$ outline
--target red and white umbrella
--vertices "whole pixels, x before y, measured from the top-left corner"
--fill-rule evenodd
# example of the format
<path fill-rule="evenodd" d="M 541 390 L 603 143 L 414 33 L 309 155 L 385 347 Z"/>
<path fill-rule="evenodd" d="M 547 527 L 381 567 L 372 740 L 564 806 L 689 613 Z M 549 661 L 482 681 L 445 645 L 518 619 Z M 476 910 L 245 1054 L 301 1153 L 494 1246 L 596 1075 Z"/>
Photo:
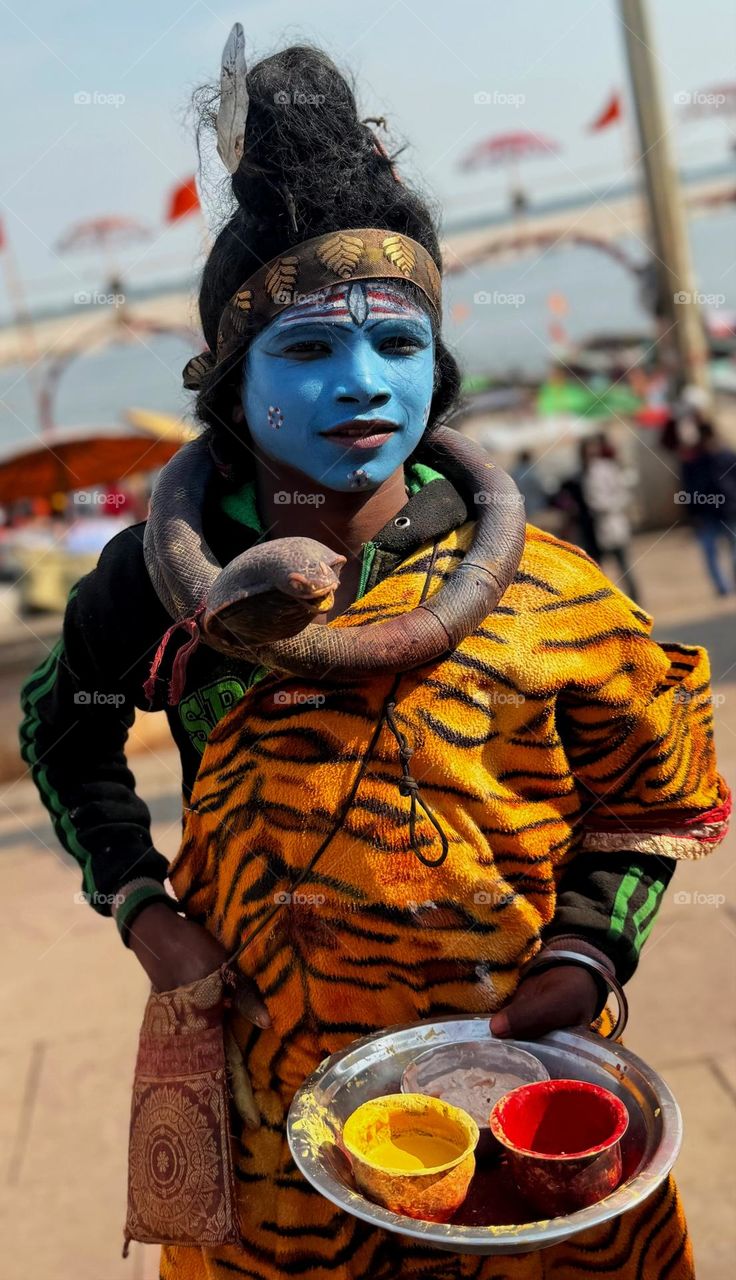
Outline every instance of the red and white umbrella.
<path fill-rule="evenodd" d="M 137 242 L 151 239 L 152 231 L 142 223 L 130 217 L 115 215 L 109 215 L 83 220 L 73 225 L 60 239 L 55 247 L 59 253 L 89 252 L 99 253 L 102 258 L 110 290 L 118 292 L 121 284 L 121 275 L 118 263 L 119 251 Z"/>
<path fill-rule="evenodd" d="M 133 218 L 112 215 L 84 220 L 73 225 L 61 238 L 56 247 L 59 252 L 67 252 L 97 250 L 107 251 L 123 247 L 141 240 L 151 238 L 151 230 Z"/>
<path fill-rule="evenodd" d="M 519 165 L 522 160 L 555 156 L 561 149 L 557 142 L 540 134 L 526 130 L 494 135 L 479 142 L 461 159 L 460 168 L 466 171 L 478 170 L 487 167 L 507 167 L 509 174 L 509 192 L 512 206 L 517 213 L 522 211 L 526 202 L 519 175 Z"/>
<path fill-rule="evenodd" d="M 477 143 L 459 164 L 463 170 L 473 170 L 479 168 L 515 164 L 524 159 L 553 155 L 558 153 L 561 149 L 558 143 L 535 132 L 522 130 L 492 136 Z"/>

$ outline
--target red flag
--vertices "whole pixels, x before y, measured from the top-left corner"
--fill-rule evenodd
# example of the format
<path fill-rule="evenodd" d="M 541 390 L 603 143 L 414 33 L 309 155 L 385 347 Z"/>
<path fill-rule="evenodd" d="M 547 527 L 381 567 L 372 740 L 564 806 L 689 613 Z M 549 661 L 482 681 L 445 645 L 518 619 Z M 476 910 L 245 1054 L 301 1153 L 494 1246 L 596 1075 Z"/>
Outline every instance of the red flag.
<path fill-rule="evenodd" d="M 199 209 L 200 205 L 194 177 L 190 177 L 171 192 L 166 217 L 166 221 L 170 223 L 177 221 L 194 211 Z"/>
<path fill-rule="evenodd" d="M 598 116 L 588 127 L 588 131 L 593 132 L 599 131 L 616 122 L 620 121 L 622 117 L 622 105 L 620 95 L 615 91 L 606 106 Z"/>

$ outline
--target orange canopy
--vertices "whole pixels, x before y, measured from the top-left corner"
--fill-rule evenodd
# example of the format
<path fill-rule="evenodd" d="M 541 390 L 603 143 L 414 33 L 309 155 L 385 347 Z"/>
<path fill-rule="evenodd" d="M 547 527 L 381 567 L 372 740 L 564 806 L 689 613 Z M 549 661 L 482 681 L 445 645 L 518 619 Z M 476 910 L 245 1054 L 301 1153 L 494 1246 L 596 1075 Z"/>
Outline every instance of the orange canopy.
<path fill-rule="evenodd" d="M 68 492 L 100 486 L 110 486 L 137 472 L 146 472 L 162 467 L 180 447 L 180 441 L 157 439 L 129 432 L 95 430 L 85 433 L 83 428 L 55 428 L 38 437 L 37 444 L 0 456 L 0 503 L 5 504 L 23 498 L 49 497 L 56 492 Z"/>

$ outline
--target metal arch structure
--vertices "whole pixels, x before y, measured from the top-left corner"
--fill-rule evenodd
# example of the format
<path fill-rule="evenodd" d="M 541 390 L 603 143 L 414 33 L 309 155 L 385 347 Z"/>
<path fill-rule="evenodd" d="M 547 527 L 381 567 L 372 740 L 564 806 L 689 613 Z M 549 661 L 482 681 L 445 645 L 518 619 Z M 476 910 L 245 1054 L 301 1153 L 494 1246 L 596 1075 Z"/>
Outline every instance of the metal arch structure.
<path fill-rule="evenodd" d="M 580 247 L 592 248 L 607 255 L 639 281 L 646 266 L 644 261 L 638 262 L 616 243 L 606 238 L 572 230 L 565 231 L 513 233 L 504 238 L 495 237 L 492 243 L 482 243 L 472 250 L 463 253 L 462 260 L 451 258 L 445 266 L 443 274 L 447 276 L 460 274 L 467 269 L 498 257 L 518 257 L 537 249 L 545 252 L 555 247 L 573 244 Z"/>
<path fill-rule="evenodd" d="M 617 243 L 628 232 L 641 238 L 644 232 L 637 232 L 616 215 L 612 230 L 575 229 L 577 224 L 585 222 L 587 215 L 597 208 L 608 209 L 613 200 L 604 205 L 598 199 L 588 208 L 581 211 L 576 221 L 568 229 L 551 215 L 540 212 L 539 217 L 547 216 L 547 226 L 536 228 L 509 225 L 508 230 L 489 227 L 486 233 L 478 232 L 473 244 L 466 249 L 465 243 L 469 230 L 448 233 L 443 247 L 445 276 L 458 275 L 466 268 L 500 257 L 517 257 L 535 250 L 546 251 L 558 245 L 573 244 L 591 248 L 607 255 L 640 282 L 646 280 L 650 255 L 645 255 L 638 262 Z M 717 184 L 687 192 L 687 202 L 691 217 L 736 203 L 736 181 L 730 176 Z"/>
<path fill-rule="evenodd" d="M 123 341 L 126 330 L 135 335 L 139 334 L 179 336 L 191 340 L 196 339 L 195 331 L 188 325 L 151 321 L 126 315 L 124 319 L 119 316 L 112 326 L 96 328 L 83 335 L 49 362 L 44 369 L 38 395 L 39 424 L 43 433 L 56 426 L 54 410 L 57 392 L 62 377 L 78 359 L 100 349 Z"/>

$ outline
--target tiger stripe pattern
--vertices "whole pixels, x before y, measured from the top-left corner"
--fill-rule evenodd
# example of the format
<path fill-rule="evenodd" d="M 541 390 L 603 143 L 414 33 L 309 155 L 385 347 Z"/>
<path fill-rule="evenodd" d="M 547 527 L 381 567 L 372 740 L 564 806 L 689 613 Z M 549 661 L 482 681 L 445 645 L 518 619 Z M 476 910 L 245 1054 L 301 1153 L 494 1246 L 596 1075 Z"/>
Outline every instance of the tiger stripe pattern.
<path fill-rule="evenodd" d="M 724 832 L 729 794 L 715 767 L 707 654 L 702 649 L 660 645 L 650 638 L 652 619 L 618 591 L 584 553 L 530 526 L 520 569 L 498 608 L 448 656 L 418 670 L 341 684 L 270 675 L 251 688 L 210 733 L 170 879 L 188 914 L 208 927 L 230 951 L 246 942 L 238 963 L 260 988 L 273 1022 L 266 1031 L 235 1023 L 263 1121 L 260 1130 L 241 1134 L 236 1149 L 244 1249 L 163 1251 L 162 1277 L 240 1275 L 265 1280 L 288 1275 L 341 1280 L 392 1278 L 598 1276 L 689 1277 L 692 1273 L 683 1219 L 670 1183 L 614 1225 L 539 1254 L 493 1260 L 439 1254 L 369 1229 L 312 1192 L 291 1161 L 284 1135 L 285 1115 L 296 1088 L 326 1055 L 379 1028 L 451 1012 L 491 1013 L 507 1001 L 555 910 L 556 888 L 565 865 L 609 834 L 626 835 L 629 849 L 666 831 L 670 858 L 708 852 Z M 470 545 L 471 523 L 420 549 L 328 626 L 357 626 L 404 612 L 438 589 Z"/>

